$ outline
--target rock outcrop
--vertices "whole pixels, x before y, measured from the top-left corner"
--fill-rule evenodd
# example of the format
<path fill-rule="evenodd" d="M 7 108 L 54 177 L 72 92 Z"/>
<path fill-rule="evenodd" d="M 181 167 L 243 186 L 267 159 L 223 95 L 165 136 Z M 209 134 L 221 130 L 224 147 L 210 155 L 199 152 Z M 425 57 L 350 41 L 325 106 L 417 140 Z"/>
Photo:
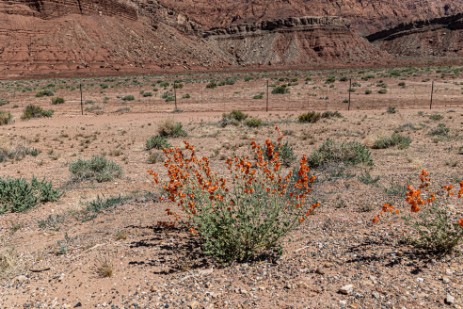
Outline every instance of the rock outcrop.
<path fill-rule="evenodd" d="M 433 19 L 400 24 L 395 27 L 378 32 L 367 36 L 367 39 L 379 47 L 398 57 L 449 57 L 460 58 L 463 54 L 463 13 L 452 15 Z"/>
<path fill-rule="evenodd" d="M 0 2 L 0 13 L 28 15 L 45 19 L 51 19 L 71 14 L 116 16 L 132 20 L 137 20 L 137 10 L 135 6 L 111 0 L 25 0 L 9 0 Z"/>

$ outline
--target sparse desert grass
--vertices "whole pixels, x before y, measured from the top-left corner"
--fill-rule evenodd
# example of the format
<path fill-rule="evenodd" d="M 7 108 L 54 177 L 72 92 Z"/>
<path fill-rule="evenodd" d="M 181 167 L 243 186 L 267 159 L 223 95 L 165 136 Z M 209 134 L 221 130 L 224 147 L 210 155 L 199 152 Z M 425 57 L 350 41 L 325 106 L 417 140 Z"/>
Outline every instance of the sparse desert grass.
<path fill-rule="evenodd" d="M 112 261 L 106 258 L 102 259 L 98 259 L 95 265 L 95 271 L 99 278 L 108 278 L 113 276 L 114 267 Z"/>
<path fill-rule="evenodd" d="M 89 160 L 84 160 L 80 159 L 71 163 L 69 169 L 72 175 L 73 180 L 77 181 L 90 180 L 94 180 L 98 182 L 104 182 L 113 180 L 114 178 L 118 178 L 122 176 L 122 168 L 114 162 L 100 156 L 94 156 Z"/>

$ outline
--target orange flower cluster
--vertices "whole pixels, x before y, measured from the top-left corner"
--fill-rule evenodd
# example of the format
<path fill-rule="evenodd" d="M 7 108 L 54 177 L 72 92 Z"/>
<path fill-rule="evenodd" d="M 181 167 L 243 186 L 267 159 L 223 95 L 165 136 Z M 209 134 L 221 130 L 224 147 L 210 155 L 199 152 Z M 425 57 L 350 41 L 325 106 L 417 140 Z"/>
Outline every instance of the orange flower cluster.
<path fill-rule="evenodd" d="M 213 209 L 218 205 L 230 211 L 236 205 L 237 195 L 261 193 L 281 197 L 288 197 L 290 205 L 295 209 L 300 209 L 301 216 L 298 222 L 303 222 L 319 204 L 306 205 L 308 195 L 312 190 L 311 186 L 317 177 L 309 175 L 310 171 L 306 155 L 300 160 L 296 180 L 291 170 L 283 177 L 281 173 L 281 162 L 277 150 L 280 145 L 282 137 L 280 130 L 276 128 L 279 135 L 278 144 L 274 145 L 270 140 L 266 140 L 264 149 L 254 141 L 250 144 L 256 158 L 252 161 L 247 157 L 226 159 L 226 164 L 230 176 L 224 177 L 212 172 L 209 159 L 205 157 L 200 159 L 196 156 L 194 147 L 185 141 L 185 149 L 175 148 L 164 149 L 166 160 L 164 165 L 167 170 L 168 181 L 163 187 L 168 194 L 169 200 L 176 202 L 187 215 L 190 220 L 195 216 L 204 203 L 209 203 Z M 170 209 L 166 210 L 169 215 L 174 216 L 176 221 L 180 221 L 180 215 Z M 158 175 L 152 171 L 149 171 L 155 182 L 159 183 Z M 282 205 L 283 208 L 289 205 Z M 207 196 L 207 200 L 202 199 Z"/>
<path fill-rule="evenodd" d="M 419 189 L 415 189 L 412 185 L 407 185 L 407 190 L 405 202 L 410 205 L 412 214 L 413 213 L 419 212 L 424 205 L 431 204 L 436 200 L 436 193 L 429 192 L 431 182 L 430 173 L 423 169 L 420 174 L 419 177 L 421 184 L 419 185 Z M 373 223 L 378 223 L 382 214 L 389 213 L 399 213 L 399 211 L 393 206 L 389 204 L 384 204 L 382 211 L 377 215 L 373 219 Z M 444 198 L 448 198 L 454 196 L 453 190 L 454 186 L 450 184 L 443 187 L 445 194 Z M 460 189 L 458 193 L 458 198 L 463 198 L 463 180 L 460 183 Z M 463 227 L 463 218 L 458 221 L 459 225 Z"/>

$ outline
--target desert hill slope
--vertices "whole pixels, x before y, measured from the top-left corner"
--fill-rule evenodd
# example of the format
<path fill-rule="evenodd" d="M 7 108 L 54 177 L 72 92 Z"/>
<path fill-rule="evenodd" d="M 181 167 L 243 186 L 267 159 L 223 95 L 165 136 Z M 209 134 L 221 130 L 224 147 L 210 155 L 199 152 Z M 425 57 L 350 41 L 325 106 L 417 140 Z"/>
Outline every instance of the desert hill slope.
<path fill-rule="evenodd" d="M 186 0 L 179 1 L 165 0 L 68 0 L 61 1 L 23 0 L 11 1 L 0 0 L 0 71 L 2 78 L 50 75 L 117 74 L 142 72 L 211 69 L 264 66 L 280 67 L 297 66 L 313 67 L 322 66 L 343 66 L 391 64 L 402 57 L 445 57 L 457 60 L 463 46 L 461 27 L 450 27 L 456 20 L 446 18 L 463 12 L 463 1 L 454 1 L 450 4 L 442 0 L 381 0 L 345 0 L 341 1 L 301 0 L 250 1 Z M 401 32 L 404 26 L 407 32 L 403 35 L 389 35 Z"/>

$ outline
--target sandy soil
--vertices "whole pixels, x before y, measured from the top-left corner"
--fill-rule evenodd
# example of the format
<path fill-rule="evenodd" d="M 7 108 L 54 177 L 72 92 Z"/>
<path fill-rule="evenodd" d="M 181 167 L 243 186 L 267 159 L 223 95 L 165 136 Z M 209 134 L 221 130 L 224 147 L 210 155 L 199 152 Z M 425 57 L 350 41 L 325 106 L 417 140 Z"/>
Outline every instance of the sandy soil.
<path fill-rule="evenodd" d="M 264 113 L 261 105 L 251 107 L 251 115 L 263 119 L 268 125 L 255 129 L 244 126 L 218 127 L 222 112 L 217 94 L 207 101 L 216 102 L 217 112 L 200 102 L 178 105 L 185 112 L 171 113 L 173 103 L 163 103 L 159 96 L 143 98 L 139 93 L 140 89 L 150 90 L 152 81 L 143 81 L 144 85 L 116 85 L 117 81 L 85 80 L 86 89 L 91 89 L 84 99 L 96 101 L 84 107 L 101 105 L 101 115 L 88 112 L 80 117 L 78 99 L 70 99 L 77 90 L 59 89 L 55 93 L 68 101 L 62 105 L 51 106 L 48 98 L 34 98 L 37 89 L 51 82 L 57 84 L 62 81 L 19 81 L 14 88 L 37 84 L 32 91 L 9 93 L 10 103 L 0 108 L 13 112 L 16 122 L 0 127 L 0 148 L 13 149 L 20 145 L 37 148 L 41 154 L 0 164 L 0 177 L 46 178 L 65 192 L 58 202 L 41 205 L 25 213 L 0 215 L 0 308 L 70 308 L 75 307 L 152 308 L 439 308 L 446 306 L 462 308 L 462 259 L 459 251 L 443 258 L 418 256 L 412 248 L 398 242 L 403 222 L 397 218 L 374 225 L 370 222 L 384 202 L 400 203 L 402 197 L 395 191 L 416 178 L 422 168 L 428 169 L 438 183 L 456 183 L 462 179 L 463 111 L 462 107 L 441 107 L 431 112 L 425 109 L 428 101 L 418 96 L 415 104 L 406 109 L 399 105 L 395 114 L 386 113 L 386 108 L 396 102 L 414 102 L 414 95 L 398 86 L 396 78 L 375 77 L 353 93 L 353 99 L 369 110 L 342 110 L 343 118 L 322 120 L 314 125 L 297 123 L 298 114 L 316 107 L 290 104 L 290 111 Z M 200 155 L 209 155 L 215 168 L 222 168 L 226 157 L 246 151 L 251 141 L 273 136 L 273 125 L 278 124 L 297 155 L 309 154 L 329 138 L 338 141 L 357 141 L 370 146 L 379 137 L 399 131 L 413 139 L 408 149 L 371 150 L 375 166 L 332 166 L 314 171 L 319 177 L 312 194 L 323 206 L 303 225 L 283 240 L 284 254 L 279 260 L 240 264 L 222 267 L 201 255 L 196 239 L 182 230 L 156 228 L 156 222 L 166 219 L 164 210 L 170 203 L 159 201 L 160 188 L 154 184 L 146 170 L 164 171 L 162 161 L 151 165 L 147 162 L 150 152 L 144 149 L 147 138 L 156 134 L 158 125 L 167 118 L 182 122 L 189 135 L 187 139 L 196 146 Z M 124 171 L 123 177 L 106 183 L 72 182 L 68 164 L 80 158 L 87 159 L 93 155 L 103 155 L 121 165 Z M 223 92 L 226 99 L 225 109 L 245 108 L 247 103 L 261 100 L 246 100 L 265 79 L 260 79 L 217 88 L 214 93 Z M 327 109 L 337 109 L 345 82 L 336 82 L 333 88 L 325 84 L 326 74 L 291 87 L 291 96 L 313 87 L 329 96 Z M 91 200 L 121 195 L 131 197 L 126 203 L 97 214 L 96 218 L 86 221 L 79 216 Z M 56 111 L 51 119 L 19 120 L 23 107 L 32 102 Z M 379 94 L 364 95 L 366 84 L 375 84 L 384 78 L 390 89 L 383 97 Z M 203 92 L 204 83 L 185 83 L 180 93 L 190 93 L 193 98 Z M 435 138 L 427 134 L 441 122 L 451 130 L 448 138 Z M 461 85 L 454 79 L 441 94 L 458 99 Z M 366 171 L 380 178 L 376 185 L 365 184 L 358 178 Z M 97 271 L 105 262 L 112 266 L 112 277 L 100 278 Z M 405 80 L 406 86 L 419 85 L 425 76 L 421 75 Z M 136 101 L 125 103 L 115 96 L 136 94 Z M 169 139 L 171 145 L 180 146 L 183 139 Z M 339 290 L 350 283 L 353 289 L 344 294 Z M 436 121 L 429 118 L 430 114 L 441 114 L 443 119 Z M 448 295 L 455 297 L 451 305 L 443 304 Z M 101 89 L 99 83 L 108 83 L 115 88 Z M 130 106 L 129 114 L 115 111 Z M 68 85 L 74 85 L 79 81 L 67 80 Z M 9 82 L 1 84 L 5 88 L 14 84 Z M 386 97 L 381 106 L 373 105 Z M 275 98 L 271 107 L 276 107 L 279 102 Z"/>

